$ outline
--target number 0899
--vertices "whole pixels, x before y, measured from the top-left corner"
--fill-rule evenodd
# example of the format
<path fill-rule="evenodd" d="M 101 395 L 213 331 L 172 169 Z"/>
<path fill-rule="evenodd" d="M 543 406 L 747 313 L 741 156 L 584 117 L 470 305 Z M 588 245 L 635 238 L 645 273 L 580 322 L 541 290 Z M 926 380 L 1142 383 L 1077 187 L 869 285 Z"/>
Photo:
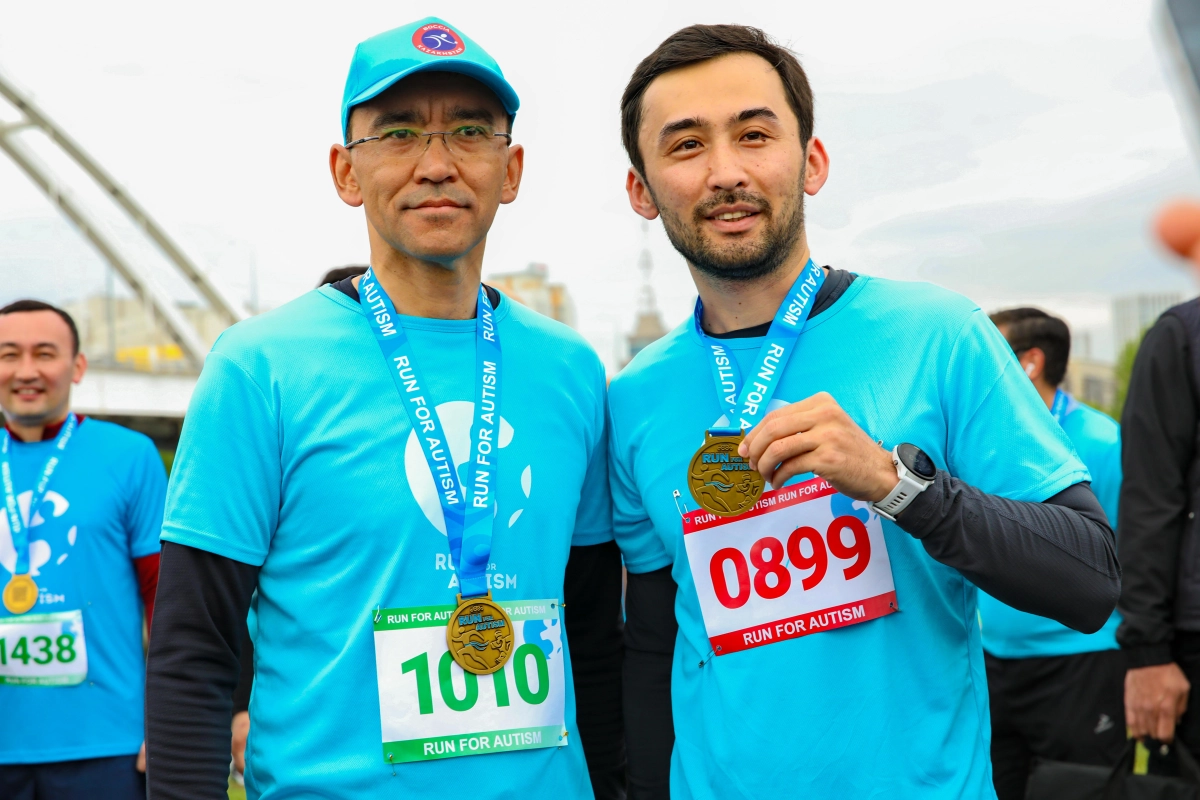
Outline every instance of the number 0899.
<path fill-rule="evenodd" d="M 879 516 L 859 507 L 821 478 L 767 492 L 752 509 L 739 517 L 723 518 L 696 511 L 684 517 L 684 539 L 690 571 L 714 654 L 721 655 L 875 619 L 898 610 L 884 530 Z"/>
<path fill-rule="evenodd" d="M 775 536 L 761 537 L 750 546 L 748 565 L 746 555 L 735 547 L 724 547 L 714 553 L 709 564 L 711 581 L 718 601 L 727 608 L 736 609 L 746 604 L 753 592 L 763 599 L 776 599 L 784 595 L 792 588 L 793 578 L 791 569 L 812 572 L 800 578 L 800 587 L 807 592 L 815 588 L 827 577 L 830 555 L 850 564 L 842 568 L 845 579 L 850 580 L 862 574 L 871 561 L 871 542 L 866 526 L 856 517 L 842 515 L 829 524 L 824 536 L 811 526 L 798 526 L 787 539 L 786 546 Z M 725 563 L 731 563 L 736 577 L 736 586 L 731 593 L 725 569 Z M 844 538 L 845 532 L 852 534 L 848 545 Z M 755 571 L 751 579 L 751 565 Z"/>

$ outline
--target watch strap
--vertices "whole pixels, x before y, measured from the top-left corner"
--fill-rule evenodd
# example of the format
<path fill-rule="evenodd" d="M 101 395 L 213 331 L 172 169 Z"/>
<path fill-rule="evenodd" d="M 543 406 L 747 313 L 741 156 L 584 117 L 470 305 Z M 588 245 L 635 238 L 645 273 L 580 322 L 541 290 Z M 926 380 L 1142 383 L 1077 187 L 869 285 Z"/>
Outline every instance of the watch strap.
<path fill-rule="evenodd" d="M 923 479 L 911 472 L 902 462 L 898 455 L 898 447 L 892 451 L 892 459 L 897 471 L 898 482 L 889 494 L 879 501 L 871 504 L 876 512 L 890 521 L 896 522 L 896 516 L 906 508 L 916 496 L 925 490 L 933 481 Z"/>

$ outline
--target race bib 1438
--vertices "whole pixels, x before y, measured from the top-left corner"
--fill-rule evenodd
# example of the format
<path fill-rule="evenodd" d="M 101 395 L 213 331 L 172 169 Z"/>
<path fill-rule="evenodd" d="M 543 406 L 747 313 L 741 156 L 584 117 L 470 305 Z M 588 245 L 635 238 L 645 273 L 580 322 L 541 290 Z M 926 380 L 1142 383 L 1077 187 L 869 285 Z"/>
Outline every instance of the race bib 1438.
<path fill-rule="evenodd" d="M 738 517 L 722 518 L 700 509 L 684 516 L 684 540 L 692 576 L 698 594 L 708 637 L 717 656 L 875 619 L 898 610 L 892 574 L 879 516 L 869 510 L 854 508 L 853 502 L 819 477 L 809 481 L 764 493 L 754 507 Z"/>
<path fill-rule="evenodd" d="M 558 600 L 498 601 L 514 622 L 514 645 L 512 659 L 497 672 L 482 676 L 463 671 L 453 660 L 446 645 L 446 625 L 456 606 L 451 605 L 380 610 L 374 629 L 384 760 L 389 764 L 567 745 L 568 734 L 564 726 L 565 693 L 562 639 Z"/>
<path fill-rule="evenodd" d="M 5 617 L 0 618 L 0 684 L 35 686 L 70 686 L 84 682 L 88 669 L 87 655 L 81 610 L 63 612 Z"/>

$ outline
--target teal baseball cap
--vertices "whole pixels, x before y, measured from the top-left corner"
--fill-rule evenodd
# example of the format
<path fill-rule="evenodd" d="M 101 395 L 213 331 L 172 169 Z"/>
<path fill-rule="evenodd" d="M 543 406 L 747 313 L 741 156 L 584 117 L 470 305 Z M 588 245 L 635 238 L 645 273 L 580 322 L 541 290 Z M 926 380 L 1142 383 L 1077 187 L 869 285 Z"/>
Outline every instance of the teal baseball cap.
<path fill-rule="evenodd" d="M 360 43 L 355 50 L 345 87 L 342 104 L 342 121 L 343 141 L 347 141 L 349 116 L 353 107 L 374 98 L 405 77 L 421 71 L 439 71 L 460 73 L 481 82 L 495 93 L 509 115 L 515 115 L 519 106 L 519 98 L 494 59 L 481 47 L 454 27 L 436 17 L 427 18 L 374 36 Z"/>

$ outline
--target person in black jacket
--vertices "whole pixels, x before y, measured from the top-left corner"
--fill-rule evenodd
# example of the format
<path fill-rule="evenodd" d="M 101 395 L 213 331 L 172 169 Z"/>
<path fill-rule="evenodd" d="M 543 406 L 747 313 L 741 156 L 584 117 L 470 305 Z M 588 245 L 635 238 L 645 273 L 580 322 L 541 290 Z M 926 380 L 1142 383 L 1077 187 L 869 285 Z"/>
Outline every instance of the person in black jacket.
<path fill-rule="evenodd" d="M 1130 658 L 1125 685 L 1126 716 L 1131 735 L 1169 742 L 1177 735 L 1193 754 L 1200 755 L 1200 698 L 1189 690 L 1200 677 L 1200 549 L 1195 522 L 1200 476 L 1198 364 L 1200 353 L 1200 299 L 1194 299 L 1167 310 L 1146 333 L 1135 360 L 1121 422 L 1123 431 L 1122 464 L 1125 476 L 1121 496 L 1119 557 L 1124 569 L 1123 592 L 1117 608 L 1123 618 L 1117 640 Z M 1168 210 L 1159 221 L 1159 233 L 1166 244 L 1182 255 L 1189 254 L 1200 237 L 1200 207 L 1188 205 Z"/>

